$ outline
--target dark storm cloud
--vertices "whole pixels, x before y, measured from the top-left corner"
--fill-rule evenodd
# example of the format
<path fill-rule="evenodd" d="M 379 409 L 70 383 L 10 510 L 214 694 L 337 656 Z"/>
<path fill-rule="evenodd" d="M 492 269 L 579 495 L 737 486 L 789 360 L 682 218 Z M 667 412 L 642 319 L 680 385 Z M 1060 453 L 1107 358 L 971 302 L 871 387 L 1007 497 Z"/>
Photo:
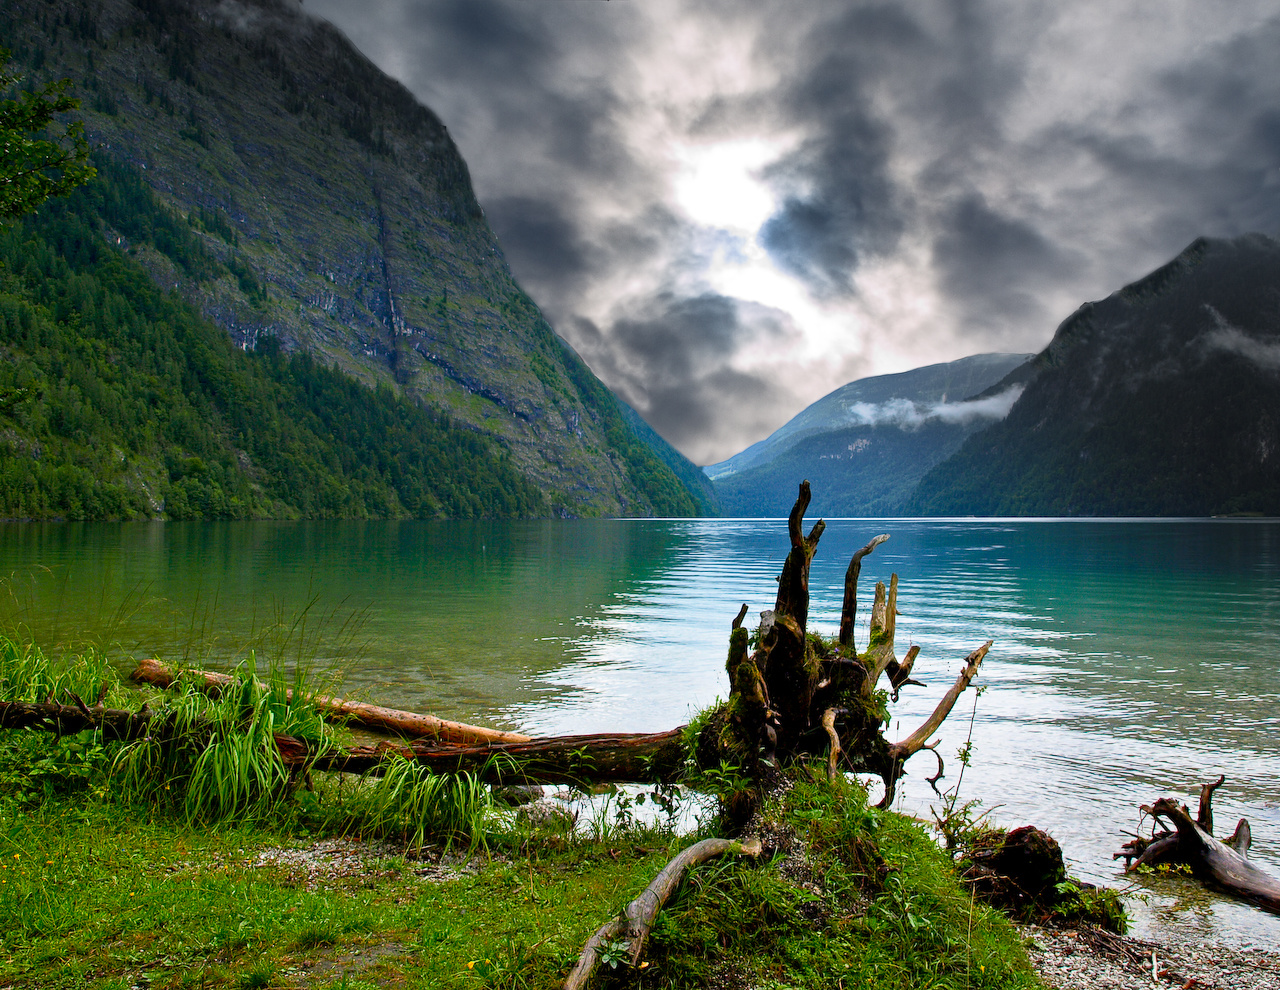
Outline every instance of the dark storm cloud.
<path fill-rule="evenodd" d="M 1165 74 L 1161 81 L 1170 101 L 1184 110 L 1186 145 L 1202 154 L 1191 157 L 1200 194 L 1195 201 L 1206 223 L 1216 223 L 1214 233 L 1237 234 L 1241 229 L 1280 230 L 1280 82 L 1280 14 L 1273 14 L 1269 20 L 1230 42 L 1201 53 L 1201 57 Z M 1196 168 L 1206 149 L 1213 149 L 1213 160 Z"/>
<path fill-rule="evenodd" d="M 782 346 L 795 331 L 785 314 L 712 293 L 689 298 L 663 292 L 648 301 L 639 310 L 616 318 L 607 332 L 584 320 L 576 327 L 580 352 L 653 427 L 674 444 L 710 460 L 710 452 L 734 427 L 732 420 L 767 420 L 767 409 L 782 396 L 767 375 L 746 373 L 727 366 L 727 360 L 746 345 Z"/>
<path fill-rule="evenodd" d="M 604 53 L 621 45 L 608 26 L 579 18 L 549 16 L 543 5 L 503 0 L 443 0 L 439 2 L 388 4 L 398 9 L 401 35 L 387 41 L 394 46 L 410 46 L 413 58 L 407 67 L 419 91 L 466 89 L 469 108 L 490 118 L 490 126 L 511 138 L 522 134 L 550 153 L 557 163 L 576 171 L 614 169 L 627 157 L 611 120 L 618 98 L 610 87 L 593 85 L 565 90 L 564 79 L 575 56 L 585 47 Z M 452 122 L 464 134 L 469 123 L 465 118 Z"/>
<path fill-rule="evenodd" d="M 1079 265 L 1026 221 L 1004 216 L 991 209 L 981 194 L 972 194 L 951 205 L 939 224 L 940 232 L 933 245 L 932 260 L 943 285 L 953 299 L 961 300 L 991 318 L 1004 318 L 1021 321 L 1035 320 L 1043 314 L 1037 293 L 1048 283 L 1071 273 Z"/>
<path fill-rule="evenodd" d="M 905 123 L 914 128 L 927 121 L 939 156 L 928 165 L 931 181 L 944 189 L 965 172 L 965 153 L 954 146 L 990 141 L 1003 101 L 1018 89 L 1019 71 L 997 55 L 992 44 L 993 28 L 977 4 L 944 4 L 928 9 L 895 3 L 833 5 L 834 13 L 813 23 L 796 46 L 797 63 L 776 95 L 780 110 L 790 121 L 803 123 L 811 135 L 801 148 L 769 169 L 769 176 L 780 188 L 803 187 L 805 194 L 788 194 L 780 211 L 762 228 L 761 242 L 785 268 L 805 278 L 816 293 L 856 292 L 853 279 L 861 259 L 893 253 L 902 234 L 918 219 L 918 193 L 894 176 L 894 155 Z"/>
<path fill-rule="evenodd" d="M 559 281 L 569 288 L 590 273 L 592 249 L 571 217 L 564 210 L 561 202 L 527 196 L 509 196 L 486 201 L 486 214 L 508 258 L 515 268 L 537 282 Z"/>
<path fill-rule="evenodd" d="M 875 62 L 914 55 L 922 45 L 920 31 L 899 8 L 851 9 L 834 21 L 823 20 L 806 34 L 798 48 L 805 62 L 776 95 L 779 113 L 792 122 L 806 124 L 816 135 L 768 170 L 768 177 L 784 194 L 783 206 L 760 231 L 760 241 L 781 266 L 804 279 L 820 295 L 852 292 L 851 278 L 863 253 L 889 251 L 903 227 L 901 194 L 889 176 L 891 127 L 877 116 L 869 90 L 877 78 Z"/>

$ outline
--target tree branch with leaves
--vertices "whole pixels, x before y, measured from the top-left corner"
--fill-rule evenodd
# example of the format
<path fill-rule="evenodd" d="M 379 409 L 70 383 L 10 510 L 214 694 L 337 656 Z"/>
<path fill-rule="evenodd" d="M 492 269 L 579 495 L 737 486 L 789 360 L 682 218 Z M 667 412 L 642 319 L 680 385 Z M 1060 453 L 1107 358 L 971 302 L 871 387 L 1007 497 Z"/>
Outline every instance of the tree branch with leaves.
<path fill-rule="evenodd" d="M 62 79 L 37 88 L 17 93 L 15 98 L 0 101 L 0 223 L 13 221 L 33 212 L 50 197 L 64 195 L 93 178 L 96 173 L 89 161 L 90 150 L 81 120 L 61 121 L 58 116 L 79 109 L 79 100 L 69 96 L 70 79 Z M 0 69 L 0 90 L 13 91 L 23 77 L 6 69 Z M 0 64 L 7 65 L 10 53 L 0 48 Z"/>

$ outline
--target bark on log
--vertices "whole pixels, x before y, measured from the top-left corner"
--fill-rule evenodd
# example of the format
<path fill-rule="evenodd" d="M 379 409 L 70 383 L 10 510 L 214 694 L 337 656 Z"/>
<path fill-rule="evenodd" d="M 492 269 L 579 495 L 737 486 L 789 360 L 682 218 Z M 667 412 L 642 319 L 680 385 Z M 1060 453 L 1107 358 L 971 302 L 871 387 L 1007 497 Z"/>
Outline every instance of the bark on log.
<path fill-rule="evenodd" d="M 1172 798 L 1162 797 L 1150 806 L 1141 807 L 1155 822 L 1168 821 L 1174 826 L 1173 830 L 1154 835 L 1150 840 L 1140 837 L 1127 843 L 1112 858 L 1126 858 L 1126 872 L 1147 866 L 1169 863 L 1188 865 L 1194 876 L 1202 882 L 1229 894 L 1251 901 L 1269 912 L 1280 914 L 1280 880 L 1257 867 L 1246 858 L 1251 839 L 1248 820 L 1240 819 L 1232 836 L 1226 840 L 1218 840 L 1212 836 L 1212 794 L 1226 779 L 1221 777 L 1216 781 L 1202 786 L 1197 820 L 1191 818 L 1188 809 Z"/>
<path fill-rule="evenodd" d="M 532 736 L 454 722 L 427 715 L 338 698 L 316 696 L 309 700 L 323 714 L 343 719 L 349 723 L 375 732 L 412 738 L 424 738 L 452 744 L 464 745 L 529 742 Z M 164 688 L 172 685 L 179 677 L 156 659 L 139 660 L 131 677 L 136 681 Z M 209 671 L 190 670 L 181 672 L 196 677 L 205 690 L 214 696 L 235 680 L 233 676 Z M 287 689 L 285 697 L 292 702 L 293 691 Z"/>
<path fill-rule="evenodd" d="M 147 737 L 156 726 L 156 713 L 145 706 L 136 711 L 107 709 L 97 706 L 90 708 L 83 704 L 67 705 L 51 701 L 43 703 L 0 702 L 0 729 L 32 728 L 50 732 L 60 736 L 76 734 L 94 729 L 101 729 L 105 739 L 126 741 Z"/>
<path fill-rule="evenodd" d="M 589 783 L 674 782 L 683 773 L 686 755 L 682 727 L 658 733 L 575 735 L 534 739 L 524 743 L 464 747 L 454 746 L 434 747 L 418 742 L 403 746 L 363 746 L 322 756 L 313 764 L 315 769 L 359 774 L 377 769 L 392 752 L 424 765 L 436 774 L 472 773 L 484 782 L 494 784 L 543 783 L 574 784 Z"/>
<path fill-rule="evenodd" d="M 621 915 L 602 926 L 586 943 L 577 963 L 564 984 L 565 990 L 581 990 L 586 987 L 598 963 L 600 949 L 611 942 L 624 940 L 629 943 L 628 958 L 630 967 L 637 967 L 648 936 L 661 910 L 674 895 L 687 872 L 691 867 L 728 853 L 758 857 L 763 848 L 757 838 L 744 843 L 711 837 L 683 850 L 667 864 L 645 891 L 627 905 Z"/>

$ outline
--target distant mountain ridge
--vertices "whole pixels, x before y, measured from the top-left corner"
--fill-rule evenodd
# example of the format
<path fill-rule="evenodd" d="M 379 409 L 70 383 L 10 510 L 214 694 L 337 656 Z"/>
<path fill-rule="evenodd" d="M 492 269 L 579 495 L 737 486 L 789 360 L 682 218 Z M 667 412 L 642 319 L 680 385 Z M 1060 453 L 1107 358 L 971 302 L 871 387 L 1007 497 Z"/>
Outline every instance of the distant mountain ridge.
<path fill-rule="evenodd" d="M 1100 301 L 1084 304 L 1060 325 L 1051 343 L 1033 361 L 1034 374 L 1007 417 L 968 439 L 955 455 L 925 476 L 907 506 L 919 515 L 1053 515 L 1194 516 L 1235 513 L 1280 514 L 1280 243 L 1260 233 L 1229 239 L 1198 238 L 1168 264 Z"/>
<path fill-rule="evenodd" d="M 806 477 L 813 483 L 814 499 L 810 512 L 828 515 L 897 515 L 921 476 L 960 447 L 967 436 L 1006 412 L 1022 389 L 1018 383 L 998 391 L 992 386 L 1023 368 L 1033 355 L 987 353 L 900 373 L 857 380 L 836 390 L 806 408 L 773 434 L 729 459 L 703 469 L 712 480 L 724 512 L 731 515 L 785 515 L 794 500 L 797 481 Z"/>
<path fill-rule="evenodd" d="M 560 515 L 694 515 L 706 493 L 687 489 L 667 464 L 680 456 L 658 451 L 632 427 L 615 398 L 556 334 L 515 282 L 472 190 L 467 168 L 441 120 L 364 58 L 335 28 L 309 15 L 293 0 L 245 0 L 216 4 L 184 0 L 102 0 L 91 5 L 63 0 L 13 0 L 0 11 L 0 28 L 19 68 L 35 82 L 70 76 L 80 97 L 88 135 L 112 160 L 144 177 L 164 206 L 200 244 L 192 251 L 114 226 L 106 236 L 248 350 L 268 336 L 289 352 L 304 351 L 369 385 L 384 384 L 492 441 L 519 473 L 544 492 L 547 512 Z"/>

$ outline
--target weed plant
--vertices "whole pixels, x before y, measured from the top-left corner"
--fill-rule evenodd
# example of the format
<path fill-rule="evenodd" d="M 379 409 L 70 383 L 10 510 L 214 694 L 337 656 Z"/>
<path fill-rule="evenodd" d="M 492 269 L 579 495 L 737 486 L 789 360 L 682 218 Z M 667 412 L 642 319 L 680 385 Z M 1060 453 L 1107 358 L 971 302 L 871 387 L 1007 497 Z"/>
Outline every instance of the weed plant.
<path fill-rule="evenodd" d="M 104 654 L 91 647 L 76 655 L 49 657 L 36 644 L 0 635 L 0 700 L 33 703 L 43 702 L 52 698 L 69 704 L 74 696 L 93 704 L 101 699 L 105 704 L 123 703 L 127 695 L 121 685 L 118 673 Z"/>
<path fill-rule="evenodd" d="M 178 815 L 190 825 L 294 822 L 309 830 L 396 839 L 417 850 L 432 840 L 480 842 L 492 806 L 488 790 L 475 775 L 437 776 L 405 758 L 390 758 L 379 773 L 345 784 L 321 775 L 314 785 L 307 767 L 286 767 L 274 738 L 281 734 L 306 743 L 313 757 L 319 758 L 345 738 L 344 730 L 323 719 L 314 702 L 317 694 L 302 664 L 270 663 L 261 678 L 253 653 L 233 673 L 234 681 L 212 698 L 194 677 L 184 675 L 170 692 L 149 695 L 153 729 L 147 737 L 124 743 L 106 741 L 95 731 L 61 738 L 39 730 L 0 732 L 0 783 L 9 797 L 29 804 L 72 793 L 129 807 L 151 807 Z M 113 664 L 95 649 L 51 659 L 35 645 L 0 636 L 0 701 L 100 700 L 108 707 L 137 709 L 144 697 L 123 685 Z"/>
<path fill-rule="evenodd" d="M 403 844 L 407 852 L 418 854 L 431 842 L 443 843 L 447 849 L 459 840 L 467 843 L 470 850 L 485 843 L 486 826 L 494 808 L 489 788 L 475 774 L 435 775 L 422 765 L 393 753 L 383 764 L 381 775 L 361 777 L 350 783 L 326 781 L 323 792 L 330 799 L 309 801 L 310 818 L 319 829 L 367 838 L 393 839 Z"/>
<path fill-rule="evenodd" d="M 102 800 L 107 794 L 113 750 L 94 733 L 60 737 L 38 730 L 7 730 L 0 733 L 0 795 L 14 803 L 30 805 L 66 794 L 85 793 Z M 49 657 L 36 644 L 0 635 L 0 700 L 34 703 L 55 699 L 70 704 L 75 697 L 92 704 L 100 700 L 106 705 L 125 704 L 128 695 L 114 667 L 103 654 L 91 648 L 76 656 Z"/>
<path fill-rule="evenodd" d="M 302 673 L 289 680 L 280 667 L 272 665 L 265 683 L 259 679 L 253 654 L 234 671 L 234 680 L 216 698 L 199 689 L 196 679 L 184 676 L 153 718 L 153 733 L 121 748 L 113 767 L 123 801 L 179 806 L 189 822 L 212 823 L 234 818 L 240 821 L 264 821 L 276 816 L 306 769 L 291 771 L 284 762 L 274 737 L 286 734 L 306 743 L 315 756 L 323 755 L 334 745 L 333 732 L 316 709 Z"/>

